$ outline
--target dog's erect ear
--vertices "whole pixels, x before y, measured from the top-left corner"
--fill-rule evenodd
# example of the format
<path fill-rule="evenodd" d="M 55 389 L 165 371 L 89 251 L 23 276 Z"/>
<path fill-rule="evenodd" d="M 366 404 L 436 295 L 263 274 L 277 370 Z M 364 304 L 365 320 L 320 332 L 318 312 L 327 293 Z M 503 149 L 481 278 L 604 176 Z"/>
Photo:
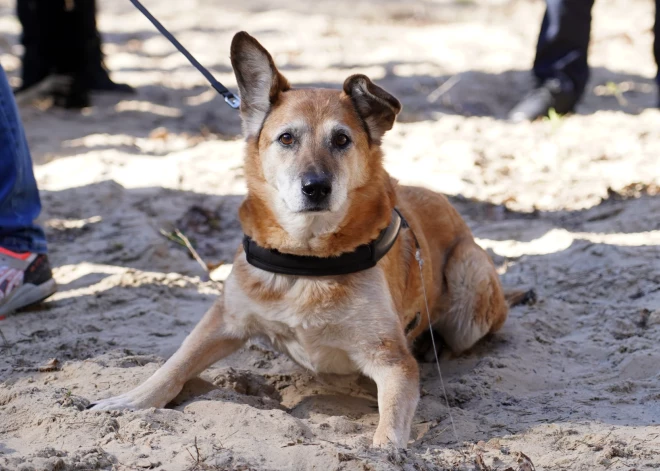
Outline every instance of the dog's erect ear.
<path fill-rule="evenodd" d="M 366 124 L 372 141 L 380 143 L 381 139 L 385 132 L 391 129 L 395 120 L 396 116 L 401 110 L 401 104 L 396 98 L 372 82 L 369 78 L 364 75 L 354 75 L 347 78 L 344 83 L 343 88 L 344 92 L 351 98 L 359 114 Z"/>
<path fill-rule="evenodd" d="M 245 136 L 257 136 L 262 126 L 264 119 L 273 104 L 278 100 L 280 93 L 288 90 L 290 86 L 286 78 L 279 73 L 270 54 L 258 41 L 245 32 L 239 32 L 234 36 L 231 46 L 231 60 L 237 81 L 241 102 L 241 112 Z"/>

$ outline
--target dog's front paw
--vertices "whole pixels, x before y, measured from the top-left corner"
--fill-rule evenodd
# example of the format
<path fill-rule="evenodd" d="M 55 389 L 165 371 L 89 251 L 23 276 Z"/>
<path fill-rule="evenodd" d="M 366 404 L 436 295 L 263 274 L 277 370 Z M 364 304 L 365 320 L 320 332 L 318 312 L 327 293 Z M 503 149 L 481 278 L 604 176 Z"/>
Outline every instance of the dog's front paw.
<path fill-rule="evenodd" d="M 133 410 L 146 409 L 151 407 L 162 408 L 168 401 L 168 396 L 163 394 L 163 390 L 153 390 L 143 385 L 126 393 L 91 403 L 87 408 L 90 410 Z"/>
<path fill-rule="evenodd" d="M 112 397 L 94 402 L 90 403 L 86 410 L 136 410 L 141 408 L 133 398 L 131 398 L 129 393 Z"/>
<path fill-rule="evenodd" d="M 406 444 L 404 438 L 400 436 L 394 430 L 390 430 L 378 428 L 374 436 L 373 441 L 373 446 L 380 448 L 405 448 Z"/>
<path fill-rule="evenodd" d="M 178 382 L 171 381 L 166 384 L 149 380 L 126 393 L 116 396 L 94 402 L 87 408 L 91 410 L 135 410 L 152 408 L 162 408 L 180 392 L 182 385 Z"/>

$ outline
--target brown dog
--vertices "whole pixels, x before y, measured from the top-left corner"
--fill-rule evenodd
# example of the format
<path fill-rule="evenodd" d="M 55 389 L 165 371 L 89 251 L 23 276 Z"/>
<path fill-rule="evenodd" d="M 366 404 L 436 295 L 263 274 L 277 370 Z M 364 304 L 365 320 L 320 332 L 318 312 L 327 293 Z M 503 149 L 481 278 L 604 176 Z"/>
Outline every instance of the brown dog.
<path fill-rule="evenodd" d="M 241 111 L 246 139 L 245 170 L 249 192 L 238 213 L 248 241 L 258 247 L 296 256 L 291 259 L 326 263 L 383 238 L 397 217 L 395 205 L 410 225 L 401 229 L 391 247 L 374 267 L 346 274 L 322 276 L 299 276 L 264 270 L 249 263 L 244 246 L 237 251 L 232 272 L 225 284 L 224 292 L 176 352 L 150 379 L 130 392 L 93 404 L 93 410 L 163 407 L 181 391 L 183 384 L 217 361 L 240 348 L 250 337 L 263 336 L 301 365 L 317 373 L 363 373 L 377 383 L 380 420 L 372 443 L 406 447 L 419 395 L 418 365 L 411 354 L 411 344 L 428 327 L 422 285 L 426 288 L 433 325 L 455 353 L 469 348 L 485 335 L 500 329 L 509 312 L 497 273 L 488 255 L 475 243 L 468 227 L 444 196 L 421 188 L 400 186 L 384 171 L 380 144 L 383 134 L 391 128 L 402 105 L 395 98 L 360 74 L 347 78 L 341 91 L 325 89 L 292 89 L 285 77 L 279 73 L 269 53 L 253 38 L 242 31 L 232 39 L 231 57 L 242 99 Z M 415 235 L 424 261 L 422 281 L 415 256 Z"/>

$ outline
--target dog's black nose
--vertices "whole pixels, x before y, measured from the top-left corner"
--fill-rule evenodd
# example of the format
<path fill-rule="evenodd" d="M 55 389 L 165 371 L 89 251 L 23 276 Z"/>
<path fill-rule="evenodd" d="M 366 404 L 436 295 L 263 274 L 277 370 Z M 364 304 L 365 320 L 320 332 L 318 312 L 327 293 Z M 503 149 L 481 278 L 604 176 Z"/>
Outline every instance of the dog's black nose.
<path fill-rule="evenodd" d="M 324 175 L 312 174 L 304 174 L 302 180 L 302 192 L 308 200 L 314 203 L 320 203 L 326 199 L 331 192 L 332 189 L 330 179 Z"/>

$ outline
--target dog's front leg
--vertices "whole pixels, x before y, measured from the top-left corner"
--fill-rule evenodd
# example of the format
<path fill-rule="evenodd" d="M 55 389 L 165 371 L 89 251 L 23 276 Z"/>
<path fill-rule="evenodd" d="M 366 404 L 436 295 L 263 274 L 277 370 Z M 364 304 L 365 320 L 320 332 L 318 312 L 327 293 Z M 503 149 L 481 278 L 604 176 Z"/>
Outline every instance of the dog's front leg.
<path fill-rule="evenodd" d="M 386 446 L 391 443 L 399 448 L 406 448 L 409 437 L 412 421 L 419 399 L 419 372 L 417 362 L 408 350 L 405 340 L 402 336 L 395 340 L 382 340 L 378 343 L 365 345 L 365 349 L 356 356 L 355 360 L 362 368 L 363 373 L 372 378 L 376 383 L 378 391 L 379 423 L 373 439 L 373 446 Z"/>
<path fill-rule="evenodd" d="M 99 401 L 89 406 L 93 410 L 128 409 L 139 409 L 153 407 L 162 408 L 175 397 L 181 390 L 186 381 L 193 378 L 215 362 L 229 355 L 244 345 L 245 339 L 233 337 L 227 333 L 224 318 L 224 300 L 221 296 L 201 320 L 174 355 L 146 381 L 134 389 L 124 394 Z"/>

